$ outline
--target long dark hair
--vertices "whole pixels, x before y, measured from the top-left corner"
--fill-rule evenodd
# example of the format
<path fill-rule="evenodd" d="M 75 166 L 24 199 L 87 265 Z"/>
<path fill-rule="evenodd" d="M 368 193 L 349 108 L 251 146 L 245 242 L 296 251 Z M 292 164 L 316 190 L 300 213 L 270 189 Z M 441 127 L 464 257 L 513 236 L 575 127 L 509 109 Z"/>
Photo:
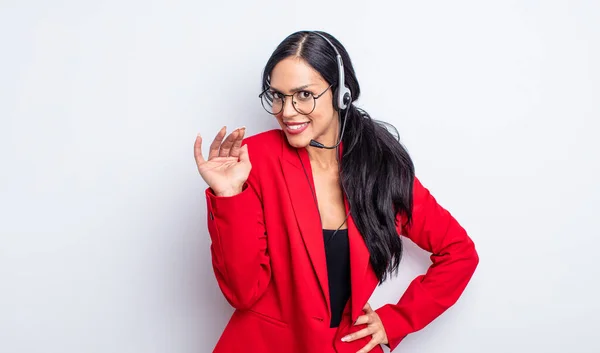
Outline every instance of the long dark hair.
<path fill-rule="evenodd" d="M 373 120 L 367 112 L 350 103 L 344 135 L 342 139 L 343 149 L 340 180 L 349 202 L 353 219 L 366 244 L 370 254 L 370 263 L 380 283 L 386 280 L 388 274 L 397 273 L 402 254 L 403 246 L 397 231 L 397 213 L 404 222 L 403 227 L 412 221 L 412 190 L 414 179 L 414 166 L 406 149 L 400 144 L 397 130 L 390 125 Z M 335 50 L 322 38 L 308 31 L 301 31 L 292 34 L 282 41 L 270 57 L 263 71 L 263 90 L 269 88 L 269 78 L 274 67 L 282 60 L 291 56 L 300 57 L 319 73 L 336 90 L 338 82 L 338 76 Z M 360 97 L 360 88 L 349 55 L 341 43 L 331 35 L 324 32 L 319 32 L 329 39 L 341 55 L 344 65 L 345 82 L 351 91 L 353 102 Z M 386 127 L 391 127 L 396 133 L 395 137 Z M 339 113 L 340 117 L 344 116 L 345 111 Z"/>

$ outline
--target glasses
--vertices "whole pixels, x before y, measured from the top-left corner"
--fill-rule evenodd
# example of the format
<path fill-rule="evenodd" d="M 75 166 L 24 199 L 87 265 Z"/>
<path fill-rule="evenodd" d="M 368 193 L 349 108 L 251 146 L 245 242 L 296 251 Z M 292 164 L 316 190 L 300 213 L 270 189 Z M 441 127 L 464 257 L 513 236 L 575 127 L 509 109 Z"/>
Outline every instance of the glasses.
<path fill-rule="evenodd" d="M 307 91 L 299 91 L 289 95 L 278 92 L 272 91 L 268 88 L 259 95 L 263 107 L 269 114 L 276 115 L 282 112 L 285 102 L 286 97 L 292 97 L 292 105 L 297 112 L 303 115 L 307 115 L 312 113 L 316 106 L 316 100 L 319 98 L 333 86 L 329 85 L 321 94 L 315 95 Z"/>

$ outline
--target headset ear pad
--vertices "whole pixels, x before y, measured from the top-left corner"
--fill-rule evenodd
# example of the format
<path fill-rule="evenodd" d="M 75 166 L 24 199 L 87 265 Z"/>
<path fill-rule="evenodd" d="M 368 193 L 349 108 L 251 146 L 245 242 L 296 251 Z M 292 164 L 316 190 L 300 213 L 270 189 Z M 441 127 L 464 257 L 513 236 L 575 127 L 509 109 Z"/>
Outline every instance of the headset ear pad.
<path fill-rule="evenodd" d="M 341 89 L 342 97 L 341 101 L 340 98 L 340 93 L 339 88 L 335 89 L 333 98 L 334 108 L 337 110 L 342 110 L 347 108 L 351 102 L 352 98 L 350 89 L 346 86 L 345 86 Z"/>

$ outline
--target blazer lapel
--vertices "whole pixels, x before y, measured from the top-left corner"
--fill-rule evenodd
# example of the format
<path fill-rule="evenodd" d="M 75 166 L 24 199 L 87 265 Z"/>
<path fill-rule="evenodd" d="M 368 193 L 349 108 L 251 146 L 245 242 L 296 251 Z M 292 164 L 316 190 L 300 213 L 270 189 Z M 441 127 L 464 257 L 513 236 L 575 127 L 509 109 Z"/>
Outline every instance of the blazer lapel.
<path fill-rule="evenodd" d="M 331 315 L 326 257 L 324 248 L 323 233 L 318 207 L 315 202 L 314 189 L 314 182 L 308 153 L 305 148 L 297 149 L 290 146 L 284 136 L 282 156 L 280 162 L 300 232 L 320 285 L 329 314 Z M 362 312 L 362 308 L 369 298 L 378 281 L 373 271 L 369 271 L 369 265 L 370 255 L 365 243 L 350 214 L 347 221 L 349 244 L 351 275 L 351 297 L 350 302 L 352 319 L 353 323 Z M 347 198 L 344 193 L 344 202 L 347 213 L 350 207 Z M 340 144 L 340 157 L 344 146 Z"/>
<path fill-rule="evenodd" d="M 288 145 L 284 137 L 284 142 L 282 157 L 280 161 L 285 180 L 293 208 L 303 241 L 310 258 L 324 297 L 329 315 L 331 315 L 326 258 L 324 246 L 323 234 L 318 207 L 315 201 L 317 196 L 313 194 L 314 186 L 314 182 L 309 158 L 306 149 L 297 149 Z"/>
<path fill-rule="evenodd" d="M 376 277 L 372 271 L 368 271 L 369 268 L 370 254 L 362 236 L 356 227 L 351 213 L 347 220 L 348 228 L 348 233 L 350 253 L 350 265 L 351 269 L 350 273 L 351 281 L 351 314 L 353 323 L 362 313 L 362 309 L 369 298 L 371 293 L 377 283 Z M 347 213 L 349 209 L 349 205 L 348 200 L 344 198 Z"/>

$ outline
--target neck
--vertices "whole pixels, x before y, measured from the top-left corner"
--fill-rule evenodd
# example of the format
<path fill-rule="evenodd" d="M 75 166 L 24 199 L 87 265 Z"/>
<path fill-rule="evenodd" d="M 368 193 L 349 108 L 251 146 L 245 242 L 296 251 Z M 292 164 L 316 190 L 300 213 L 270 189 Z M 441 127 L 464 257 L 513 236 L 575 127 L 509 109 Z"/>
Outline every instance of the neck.
<path fill-rule="evenodd" d="M 307 150 L 311 164 L 315 167 L 319 167 L 321 169 L 325 169 L 336 168 L 337 170 L 338 162 L 336 157 L 337 149 L 322 149 L 315 147 L 308 147 Z"/>
<path fill-rule="evenodd" d="M 316 147 L 308 146 L 307 151 L 312 165 L 323 169 L 336 168 L 338 167 L 338 161 L 335 155 L 338 153 L 337 149 L 324 149 Z M 326 146 L 333 146 L 337 144 L 339 136 L 339 120 L 335 119 L 333 124 L 327 133 L 314 139 Z"/>

